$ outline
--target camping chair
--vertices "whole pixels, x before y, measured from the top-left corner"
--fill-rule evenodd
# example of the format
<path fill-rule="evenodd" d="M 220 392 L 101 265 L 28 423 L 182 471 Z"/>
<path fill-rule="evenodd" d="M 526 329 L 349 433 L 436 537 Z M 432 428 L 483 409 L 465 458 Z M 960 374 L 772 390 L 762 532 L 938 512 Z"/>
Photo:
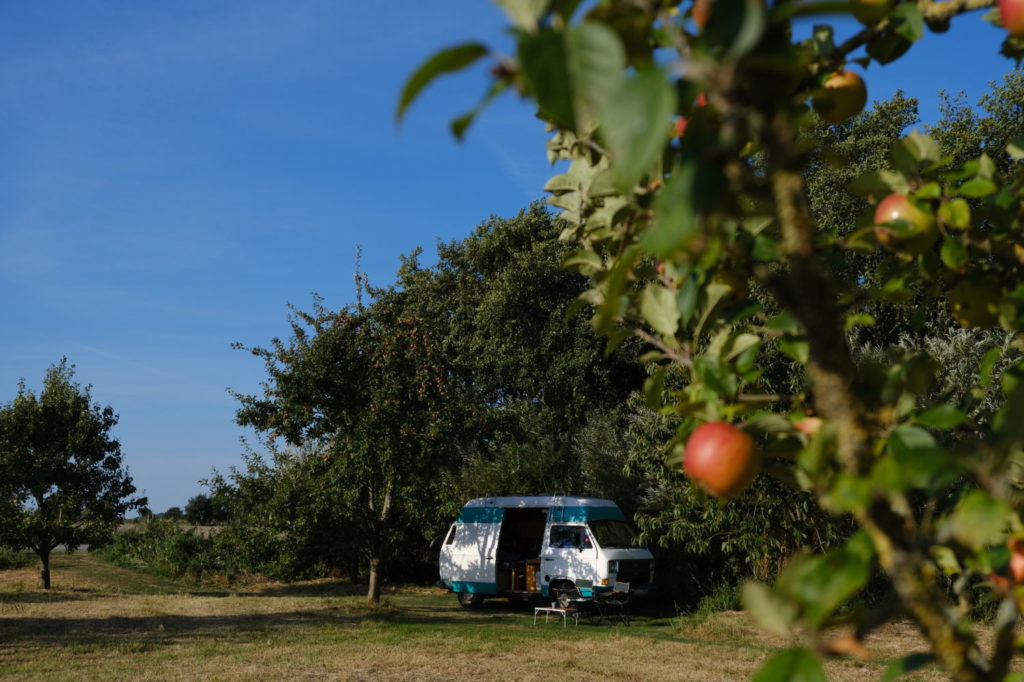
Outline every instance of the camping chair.
<path fill-rule="evenodd" d="M 616 615 L 624 624 L 629 625 L 629 621 L 627 612 L 627 608 L 630 602 L 630 583 L 615 581 L 612 591 L 601 596 L 597 602 L 603 616 L 604 615 Z"/>
<path fill-rule="evenodd" d="M 578 610 L 580 614 L 589 617 L 593 615 L 594 598 L 585 596 L 581 590 L 584 588 L 590 590 L 593 596 L 593 581 L 582 579 L 576 581 L 575 585 L 571 587 L 561 587 L 556 590 L 556 598 L 559 605 L 564 608 L 570 608 Z"/>

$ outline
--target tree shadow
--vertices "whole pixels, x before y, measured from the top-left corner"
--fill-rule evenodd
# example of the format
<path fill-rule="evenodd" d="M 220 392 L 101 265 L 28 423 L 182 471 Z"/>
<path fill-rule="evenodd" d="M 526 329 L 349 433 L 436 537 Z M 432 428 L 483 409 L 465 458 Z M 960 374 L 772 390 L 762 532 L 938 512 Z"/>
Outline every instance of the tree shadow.
<path fill-rule="evenodd" d="M 99 590 L 88 588 L 64 588 L 57 590 L 46 591 L 40 590 L 9 592 L 0 592 L 0 605 L 7 604 L 29 604 L 52 603 L 83 601 L 99 598 L 108 594 Z"/>
<path fill-rule="evenodd" d="M 43 647 L 68 648 L 124 647 L 127 642 L 143 642 L 148 646 L 168 646 L 186 644 L 194 640 L 215 638 L 218 642 L 241 643 L 264 637 L 271 631 L 293 631 L 302 626 L 331 627 L 359 626 L 371 622 L 378 622 L 432 628 L 448 626 L 469 627 L 486 627 L 518 621 L 525 613 L 521 610 L 493 608 L 477 617 L 470 617 L 457 606 L 449 610 L 424 607 L 347 609 L 330 607 L 263 614 L 212 615 L 193 616 L 169 614 L 132 617 L 117 616 L 88 618 L 30 617 L 0 617 L 0 639 L 6 647 Z"/>

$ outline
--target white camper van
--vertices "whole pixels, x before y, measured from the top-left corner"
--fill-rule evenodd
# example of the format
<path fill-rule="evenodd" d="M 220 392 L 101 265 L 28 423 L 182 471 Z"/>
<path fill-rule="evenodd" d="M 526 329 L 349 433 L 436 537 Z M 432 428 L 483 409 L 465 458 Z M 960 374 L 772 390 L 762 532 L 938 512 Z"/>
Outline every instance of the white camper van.
<path fill-rule="evenodd" d="M 652 585 L 654 563 L 652 553 L 638 545 L 632 528 L 614 502 L 605 499 L 549 496 L 479 498 L 467 502 L 445 537 L 439 556 L 440 583 L 456 594 L 462 607 L 478 608 L 486 597 L 525 599 L 550 596 L 557 589 L 573 585 L 579 580 L 591 581 L 596 591 L 611 590 L 615 582 L 628 582 L 633 595 L 644 596 Z"/>

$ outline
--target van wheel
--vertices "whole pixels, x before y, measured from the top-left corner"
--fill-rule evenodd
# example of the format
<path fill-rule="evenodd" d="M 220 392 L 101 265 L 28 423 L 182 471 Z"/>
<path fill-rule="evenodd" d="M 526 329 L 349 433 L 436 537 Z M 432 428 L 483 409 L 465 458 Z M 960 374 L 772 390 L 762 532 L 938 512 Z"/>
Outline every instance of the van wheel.
<path fill-rule="evenodd" d="M 477 609 L 481 607 L 484 601 L 484 597 L 478 593 L 460 592 L 457 595 L 460 606 L 467 609 Z"/>

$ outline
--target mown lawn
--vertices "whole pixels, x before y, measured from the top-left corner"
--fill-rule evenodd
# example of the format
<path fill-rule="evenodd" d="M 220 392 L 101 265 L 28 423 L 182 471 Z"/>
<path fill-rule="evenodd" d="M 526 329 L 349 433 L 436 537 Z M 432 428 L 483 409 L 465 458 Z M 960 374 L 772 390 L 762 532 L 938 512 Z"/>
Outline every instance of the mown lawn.
<path fill-rule="evenodd" d="M 0 677 L 7 679 L 50 680 L 205 679 L 452 680 L 698 680 L 704 682 L 747 680 L 764 659 L 790 642 L 760 633 L 742 613 L 717 613 L 700 624 L 688 619 L 635 614 L 631 625 L 604 623 L 562 627 L 560 622 L 533 625 L 532 609 L 494 600 L 478 611 L 461 610 L 452 596 L 437 589 L 408 587 L 390 590 L 382 607 L 366 607 L 360 588 L 329 580 L 287 585 L 266 583 L 239 588 L 185 585 L 112 566 L 86 553 L 54 556 L 52 591 L 39 590 L 34 568 L 0 571 Z M 925 647 L 909 625 L 890 625 L 870 639 L 871 661 L 834 660 L 826 664 L 830 680 L 878 680 L 891 661 Z M 936 680 L 945 678 L 932 668 L 901 679 Z"/>

